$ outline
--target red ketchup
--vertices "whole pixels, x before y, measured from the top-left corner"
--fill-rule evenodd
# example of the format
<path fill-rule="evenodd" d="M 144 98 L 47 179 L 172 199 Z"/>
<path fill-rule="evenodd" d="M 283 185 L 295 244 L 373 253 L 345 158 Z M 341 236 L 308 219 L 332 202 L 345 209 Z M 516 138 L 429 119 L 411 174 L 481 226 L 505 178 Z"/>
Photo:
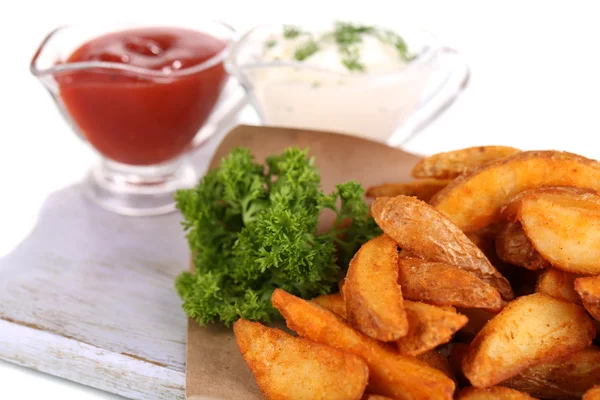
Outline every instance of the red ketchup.
<path fill-rule="evenodd" d="M 151 165 L 166 162 L 175 158 L 188 149 L 193 139 L 208 117 L 216 102 L 226 79 L 226 74 L 222 60 L 210 67 L 193 72 L 193 68 L 217 55 L 225 49 L 226 42 L 204 33 L 180 28 L 141 28 L 112 33 L 96 38 L 84 44 L 69 57 L 68 63 L 99 61 L 124 64 L 143 69 L 141 73 L 109 68 L 88 68 L 62 75 L 58 79 L 62 101 L 73 121 L 92 146 L 110 160 L 131 165 Z M 148 75 L 144 70 L 153 70 L 155 75 Z"/>

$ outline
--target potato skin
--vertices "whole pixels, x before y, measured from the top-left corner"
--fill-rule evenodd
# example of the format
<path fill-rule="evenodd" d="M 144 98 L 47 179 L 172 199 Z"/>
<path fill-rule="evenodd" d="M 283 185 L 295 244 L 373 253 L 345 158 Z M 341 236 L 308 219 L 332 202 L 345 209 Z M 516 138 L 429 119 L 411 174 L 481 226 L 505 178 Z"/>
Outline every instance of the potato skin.
<path fill-rule="evenodd" d="M 350 262 L 344 285 L 344 297 L 346 305 L 347 320 L 354 327 L 372 338 L 382 341 L 394 341 L 406 335 L 408 331 L 408 321 L 403 305 L 403 299 L 401 287 L 398 283 L 398 248 L 395 241 L 384 234 L 363 244 Z"/>
<path fill-rule="evenodd" d="M 466 308 L 480 308 L 498 311 L 503 308 L 504 304 L 498 291 L 490 285 L 468 272 L 453 265 L 442 263 L 425 261 L 417 258 L 400 258 L 398 263 L 399 269 L 399 282 L 402 287 L 404 295 L 407 299 L 424 302 L 440 306 L 448 305 Z"/>
<path fill-rule="evenodd" d="M 278 329 L 266 327 L 260 323 L 239 319 L 234 325 L 234 331 L 239 349 L 254 375 L 259 386 L 267 399 L 274 400 L 318 400 L 323 398 L 344 400 L 361 398 L 368 381 L 368 368 L 365 362 L 355 355 L 304 339 L 294 337 Z"/>
<path fill-rule="evenodd" d="M 400 248 L 414 256 L 429 261 L 438 262 L 455 265 L 467 271 L 496 288 L 505 300 L 513 299 L 514 295 L 508 281 L 494 268 L 481 250 L 458 228 L 446 217 L 429 205 L 415 198 L 406 196 L 398 196 L 391 198 L 379 198 L 375 200 L 371 207 L 372 214 L 376 222 L 385 233 L 397 242 Z"/>
<path fill-rule="evenodd" d="M 524 151 L 507 157 L 479 168 L 469 173 L 458 177 L 433 197 L 430 203 L 451 220 L 460 229 L 466 232 L 475 231 L 500 220 L 500 210 L 514 195 L 529 189 L 541 186 L 570 186 L 588 188 L 600 191 L 600 162 L 571 153 L 554 151 Z"/>
<path fill-rule="evenodd" d="M 523 230 L 519 222 L 508 222 L 502 226 L 496 237 L 495 244 L 496 252 L 499 258 L 503 261 L 510 264 L 526 268 L 530 270 L 538 270 L 550 267 L 550 263 L 542 257 L 539 253 L 533 246 Z"/>
<path fill-rule="evenodd" d="M 460 175 L 467 173 L 490 162 L 495 161 L 516 153 L 521 151 L 515 148 L 503 146 L 478 146 L 435 154 L 431 156 L 423 158 L 418 161 L 411 172 L 412 177 L 421 178 L 454 179 Z"/>
<path fill-rule="evenodd" d="M 501 385 L 529 393 L 533 396 L 541 398 L 550 398 L 560 400 L 579 400 L 586 390 L 595 385 L 600 385 L 600 348 L 591 346 L 583 350 L 560 357 L 556 359 L 533 366 L 523 371 L 517 375 L 501 383 Z"/>
<path fill-rule="evenodd" d="M 455 383 L 441 372 L 414 358 L 400 355 L 389 347 L 357 331 L 332 312 L 315 304 L 292 295 L 280 289 L 275 289 L 272 298 L 272 303 L 281 313 L 286 320 L 287 326 L 301 336 L 319 343 L 323 343 L 346 352 L 353 353 L 364 359 L 369 367 L 369 385 L 370 391 L 400 400 L 431 399 L 451 399 L 455 388 Z"/>
<path fill-rule="evenodd" d="M 521 297 L 511 302 L 497 315 L 486 324 L 471 343 L 462 363 L 464 373 L 474 387 L 483 388 L 495 385 L 534 365 L 581 350 L 590 345 L 596 333 L 592 321 L 582 307 L 541 293 L 537 293 Z"/>

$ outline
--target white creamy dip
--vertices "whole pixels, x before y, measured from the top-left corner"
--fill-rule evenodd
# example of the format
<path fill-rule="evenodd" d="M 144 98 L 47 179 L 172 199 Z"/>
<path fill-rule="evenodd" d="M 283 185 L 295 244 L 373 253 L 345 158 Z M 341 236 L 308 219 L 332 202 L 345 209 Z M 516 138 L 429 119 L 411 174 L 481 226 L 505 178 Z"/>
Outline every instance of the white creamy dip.
<path fill-rule="evenodd" d="M 409 51 L 400 51 L 396 44 L 403 39 L 394 33 L 390 41 L 387 36 L 377 33 L 360 34 L 358 41 L 352 42 L 350 46 L 341 45 L 335 40 L 336 27 L 330 31 L 320 32 L 304 32 L 290 38 L 284 29 L 268 36 L 258 54 L 255 66 L 244 69 L 244 65 L 240 65 L 243 74 L 250 83 L 251 94 L 264 122 L 270 125 L 322 130 L 341 132 L 365 137 L 385 142 L 413 112 L 420 99 L 431 70 L 430 65 L 411 65 L 413 57 Z M 401 50 L 410 49 L 410 44 L 402 45 Z"/>

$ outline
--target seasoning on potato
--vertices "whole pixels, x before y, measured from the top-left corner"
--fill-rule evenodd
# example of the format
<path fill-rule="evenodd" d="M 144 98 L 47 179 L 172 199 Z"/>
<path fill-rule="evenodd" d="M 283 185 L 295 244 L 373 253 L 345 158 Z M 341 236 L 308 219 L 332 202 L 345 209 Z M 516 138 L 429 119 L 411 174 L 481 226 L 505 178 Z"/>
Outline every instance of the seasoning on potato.
<path fill-rule="evenodd" d="M 458 177 L 431 199 L 430 203 L 443 214 L 447 216 L 460 230 L 470 232 L 483 228 L 499 220 L 501 208 L 515 195 L 528 189 L 544 186 L 573 186 L 600 190 L 600 162 L 571 153 L 554 151 L 523 151 L 485 165 L 469 173 Z"/>
<path fill-rule="evenodd" d="M 554 267 L 564 271 L 579 274 L 600 274 L 600 215 L 600 195 L 593 193 L 582 193 L 578 190 L 559 188 L 548 190 L 533 190 L 514 201 L 504 210 L 503 215 L 518 219 L 525 233 L 537 251 Z"/>
<path fill-rule="evenodd" d="M 275 289 L 272 298 L 272 303 L 281 312 L 289 328 L 297 332 L 300 336 L 316 342 L 328 345 L 337 349 L 355 354 L 364 359 L 369 367 L 370 380 L 369 385 L 373 392 L 397 399 L 451 399 L 455 388 L 455 383 L 439 370 L 433 368 L 413 357 L 403 356 L 377 341 L 357 331 L 332 312 L 315 304 L 292 295 L 280 289 Z"/>
<path fill-rule="evenodd" d="M 234 331 L 240 351 L 254 375 L 259 386 L 267 398 L 272 399 L 304 400 L 309 399 L 337 399 L 341 400 L 360 399 L 368 382 L 368 369 L 366 364 L 360 357 L 324 345 L 300 338 L 293 337 L 278 329 L 266 327 L 259 323 L 240 319 L 234 325 Z"/>
<path fill-rule="evenodd" d="M 335 277 L 340 292 L 304 300 L 276 288 L 270 300 L 298 337 L 240 319 L 236 324 L 236 333 L 243 355 L 268 399 L 352 398 L 366 400 L 407 399 L 456 399 L 471 400 L 521 399 L 594 400 L 600 393 L 600 350 L 596 328 L 600 328 L 600 232 L 600 163 L 576 155 L 552 151 L 519 152 L 515 149 L 496 149 L 489 147 L 478 156 L 472 148 L 422 159 L 414 173 L 427 179 L 455 179 L 430 200 L 432 204 L 393 191 L 381 192 L 372 204 L 371 213 L 383 234 L 365 242 L 352 259 L 345 278 Z"/>
<path fill-rule="evenodd" d="M 402 291 L 398 281 L 398 245 L 390 238 L 385 234 L 370 240 L 361 247 L 352 259 L 348 269 L 344 286 L 344 297 L 348 322 L 358 330 L 375 339 L 383 341 L 394 341 L 406 335 L 408 331 L 408 320 L 404 309 Z"/>
<path fill-rule="evenodd" d="M 481 308 L 498 311 L 504 306 L 500 295 L 496 289 L 487 283 L 481 280 L 474 275 L 456 266 L 444 263 L 426 261 L 416 258 L 400 258 L 398 263 L 399 269 L 399 280 L 406 298 L 411 300 L 420 301 L 442 306 L 448 305 L 467 308 Z"/>
<path fill-rule="evenodd" d="M 536 364 L 558 357 L 581 350 L 590 345 L 596 333 L 590 318 L 582 307 L 571 303 L 556 299 L 542 292 L 518 298 L 510 303 L 496 316 L 489 321 L 472 341 L 462 363 L 463 371 L 473 386 L 483 388 L 495 385 Z"/>
<path fill-rule="evenodd" d="M 593 346 L 587 348 L 528 368 L 517 375 L 502 382 L 502 385 L 526 392 L 533 396 L 545 399 L 579 400 L 586 390 L 595 385 L 600 385 L 600 348 Z"/>
<path fill-rule="evenodd" d="M 405 196 L 398 196 L 393 198 L 379 198 L 374 201 L 371 208 L 372 214 L 376 222 L 385 233 L 397 242 L 400 247 L 415 256 L 429 261 L 438 262 L 454 265 L 471 273 L 496 288 L 505 300 L 515 298 L 509 283 L 494 267 L 480 249 L 459 229 L 448 219 L 432 207 L 417 199 Z"/>
<path fill-rule="evenodd" d="M 413 169 L 411 175 L 418 178 L 454 179 L 462 174 L 467 173 L 490 162 L 498 160 L 519 152 L 520 150 L 511 147 L 501 146 L 480 146 L 439 153 L 419 160 Z"/>

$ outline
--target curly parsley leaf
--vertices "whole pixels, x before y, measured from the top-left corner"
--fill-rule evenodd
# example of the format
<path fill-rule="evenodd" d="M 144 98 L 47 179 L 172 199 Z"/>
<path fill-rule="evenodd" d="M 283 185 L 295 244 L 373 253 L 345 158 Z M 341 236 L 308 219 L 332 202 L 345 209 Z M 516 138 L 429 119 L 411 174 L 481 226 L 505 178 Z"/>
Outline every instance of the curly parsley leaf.
<path fill-rule="evenodd" d="M 269 157 L 265 166 L 255 163 L 248 149 L 235 149 L 223 160 L 219 168 L 208 173 L 195 189 L 181 190 L 176 194 L 177 206 L 183 215 L 189 245 L 194 255 L 194 273 L 184 272 L 176 279 L 176 289 L 183 301 L 183 308 L 188 316 L 201 324 L 219 321 L 229 325 L 241 317 L 251 320 L 270 321 L 280 316 L 270 303 L 270 296 L 275 288 L 281 288 L 291 293 L 307 298 L 330 292 L 346 268 L 355 251 L 366 241 L 380 233 L 372 218 L 368 217 L 368 208 L 363 199 L 364 189 L 354 181 L 340 184 L 333 193 L 324 194 L 320 187 L 320 175 L 307 151 L 291 148 L 280 155 Z M 319 215 L 325 209 L 333 210 L 336 216 L 333 226 L 328 232 L 318 233 Z"/>

